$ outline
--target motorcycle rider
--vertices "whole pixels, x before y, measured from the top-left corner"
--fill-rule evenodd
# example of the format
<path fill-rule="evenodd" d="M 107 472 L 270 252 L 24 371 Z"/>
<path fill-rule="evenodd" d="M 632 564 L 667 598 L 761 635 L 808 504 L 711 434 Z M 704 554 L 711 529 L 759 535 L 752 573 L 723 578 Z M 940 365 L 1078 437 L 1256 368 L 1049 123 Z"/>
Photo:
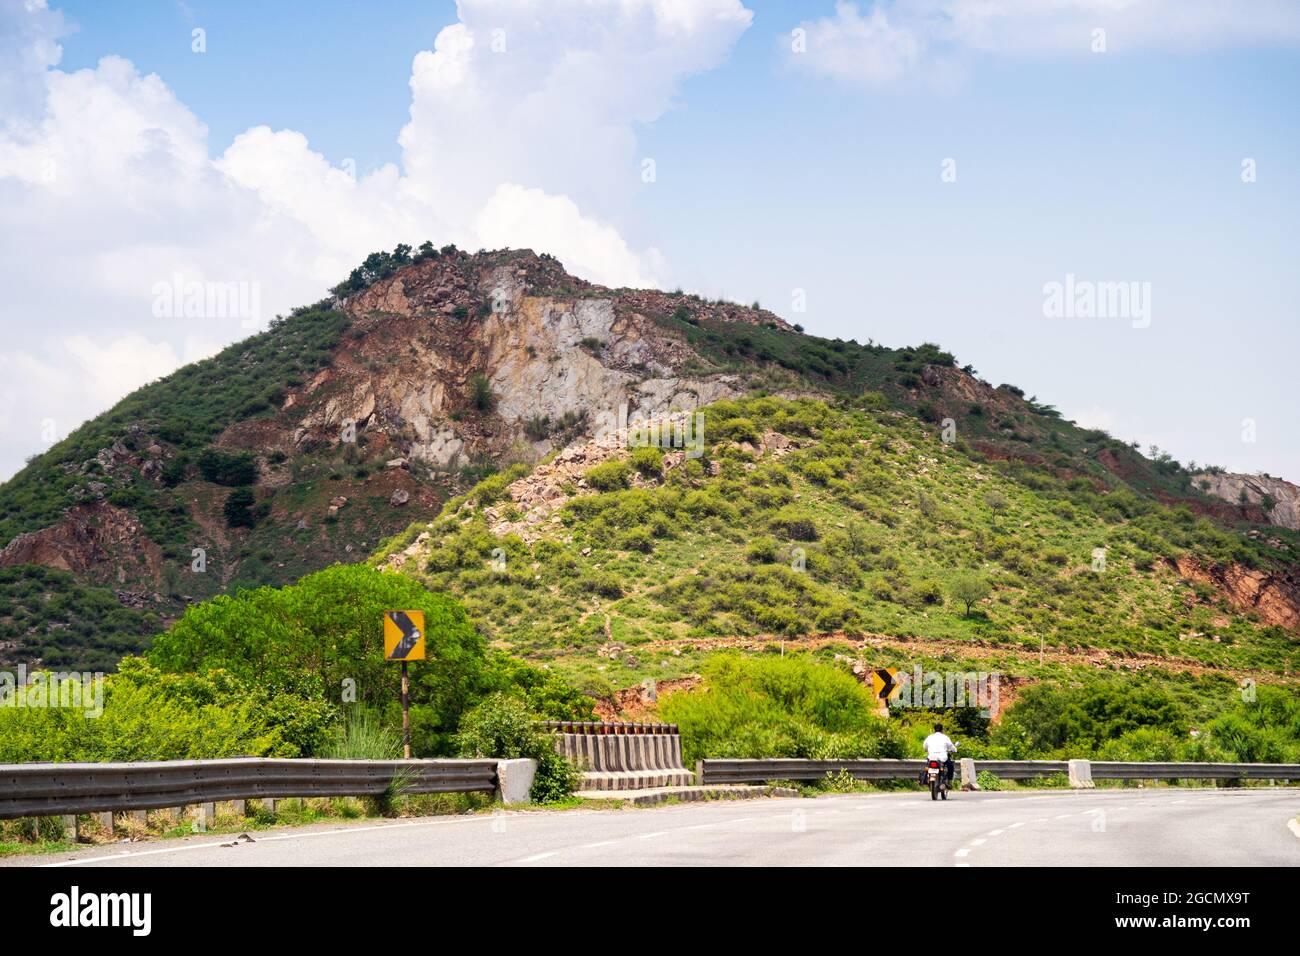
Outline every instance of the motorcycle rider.
<path fill-rule="evenodd" d="M 957 748 L 956 744 L 944 733 L 942 723 L 934 723 L 934 732 L 925 738 L 923 745 L 928 760 L 942 761 L 948 784 L 951 788 L 955 766 L 951 755 Z"/>

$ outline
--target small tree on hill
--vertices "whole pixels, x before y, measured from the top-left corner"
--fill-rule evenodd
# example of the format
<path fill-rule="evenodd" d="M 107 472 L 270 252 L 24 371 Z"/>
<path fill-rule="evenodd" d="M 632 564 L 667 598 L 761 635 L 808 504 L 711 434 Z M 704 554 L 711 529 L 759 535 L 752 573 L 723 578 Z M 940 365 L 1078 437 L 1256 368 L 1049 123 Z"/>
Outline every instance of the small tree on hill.
<path fill-rule="evenodd" d="M 953 579 L 949 586 L 949 592 L 952 599 L 965 604 L 965 616 L 970 617 L 974 605 L 987 598 L 991 592 L 991 586 L 984 576 L 975 572 L 964 572 Z"/>

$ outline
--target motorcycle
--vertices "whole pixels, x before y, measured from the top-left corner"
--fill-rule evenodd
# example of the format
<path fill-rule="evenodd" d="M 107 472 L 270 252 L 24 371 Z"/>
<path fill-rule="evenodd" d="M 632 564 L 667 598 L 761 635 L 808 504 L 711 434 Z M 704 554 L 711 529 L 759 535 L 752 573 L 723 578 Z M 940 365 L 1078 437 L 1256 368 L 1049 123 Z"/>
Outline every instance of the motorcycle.
<path fill-rule="evenodd" d="M 946 801 L 950 785 L 947 778 L 946 769 L 943 762 L 936 760 L 928 760 L 926 770 L 926 782 L 929 788 L 932 800 L 942 799 Z"/>

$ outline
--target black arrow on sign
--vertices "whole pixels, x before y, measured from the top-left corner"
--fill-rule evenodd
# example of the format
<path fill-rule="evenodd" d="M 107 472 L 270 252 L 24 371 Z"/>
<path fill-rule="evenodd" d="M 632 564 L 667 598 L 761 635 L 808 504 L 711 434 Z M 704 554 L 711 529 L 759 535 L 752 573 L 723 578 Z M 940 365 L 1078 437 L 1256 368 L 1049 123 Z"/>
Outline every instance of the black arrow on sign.
<path fill-rule="evenodd" d="M 403 660 L 414 648 L 422 636 L 421 632 L 405 612 L 391 612 L 389 616 L 392 621 L 402 632 L 403 636 L 396 645 L 388 658 L 394 660 Z"/>
<path fill-rule="evenodd" d="M 879 680 L 882 682 L 883 686 L 877 698 L 887 700 L 896 685 L 896 681 L 887 669 L 880 669 L 875 672 Z"/>

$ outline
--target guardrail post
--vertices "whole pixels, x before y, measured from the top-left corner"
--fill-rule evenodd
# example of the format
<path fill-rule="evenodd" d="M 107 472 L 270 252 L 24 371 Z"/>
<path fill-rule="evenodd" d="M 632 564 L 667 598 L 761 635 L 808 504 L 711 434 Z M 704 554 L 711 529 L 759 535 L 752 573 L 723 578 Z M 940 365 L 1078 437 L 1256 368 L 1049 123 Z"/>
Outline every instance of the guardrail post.
<path fill-rule="evenodd" d="M 277 800 L 274 798 L 263 798 L 260 802 L 262 809 L 268 813 L 273 815 L 275 813 Z"/>
<path fill-rule="evenodd" d="M 205 802 L 197 805 L 195 809 L 195 817 L 194 821 L 197 830 L 205 831 L 212 825 L 215 820 L 216 815 L 215 810 L 215 803 L 211 802 Z"/>
<path fill-rule="evenodd" d="M 70 837 L 72 843 L 77 842 L 77 819 L 75 815 L 63 815 L 58 818 L 64 830 L 65 839 Z"/>
<path fill-rule="evenodd" d="M 113 816 L 111 811 L 106 811 L 92 815 L 96 817 L 101 827 L 106 830 L 108 835 L 111 837 L 113 833 Z"/>
<path fill-rule="evenodd" d="M 976 791 L 980 790 L 977 780 L 977 774 L 975 766 L 975 762 L 973 758 L 960 758 L 961 789 L 964 791 Z"/>
<path fill-rule="evenodd" d="M 1090 761 L 1082 759 L 1070 759 L 1068 763 L 1068 769 L 1069 787 L 1076 789 L 1091 789 L 1096 787 L 1092 777 Z"/>
<path fill-rule="evenodd" d="M 241 817 L 246 816 L 246 800 L 242 799 L 230 801 L 232 812 Z"/>
<path fill-rule="evenodd" d="M 695 776 L 697 785 L 704 785 L 705 781 L 705 764 L 703 759 L 697 760 Z"/>

